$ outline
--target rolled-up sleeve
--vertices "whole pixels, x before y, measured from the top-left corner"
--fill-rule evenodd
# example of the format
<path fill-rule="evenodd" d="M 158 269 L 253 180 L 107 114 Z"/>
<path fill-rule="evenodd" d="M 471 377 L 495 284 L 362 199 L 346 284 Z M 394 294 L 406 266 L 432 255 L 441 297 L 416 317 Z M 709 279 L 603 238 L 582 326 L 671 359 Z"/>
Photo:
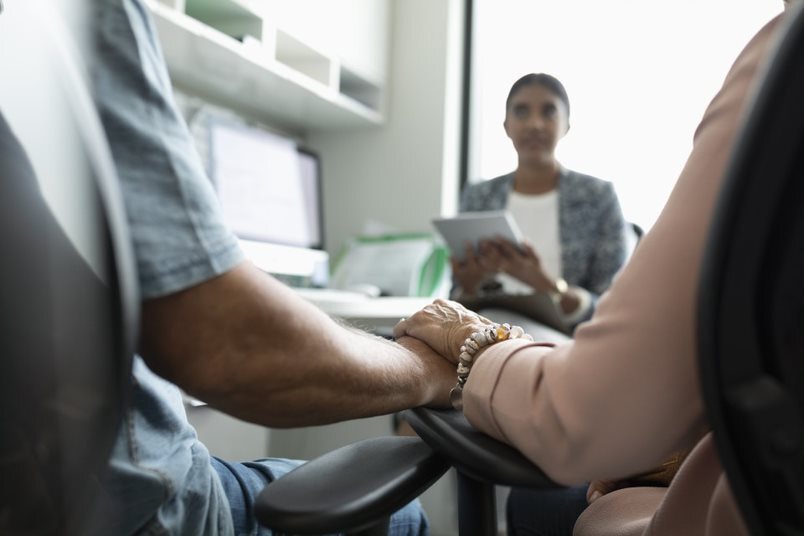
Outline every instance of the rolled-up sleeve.
<path fill-rule="evenodd" d="M 244 259 L 235 236 L 224 222 L 215 192 L 196 151 L 190 133 L 173 100 L 172 88 L 153 24 L 144 4 L 131 0 L 100 0 L 94 5 L 96 21 L 96 53 L 93 63 L 93 83 L 96 102 L 113 156 L 122 188 L 143 297 L 152 298 L 179 291 L 223 273 Z"/>

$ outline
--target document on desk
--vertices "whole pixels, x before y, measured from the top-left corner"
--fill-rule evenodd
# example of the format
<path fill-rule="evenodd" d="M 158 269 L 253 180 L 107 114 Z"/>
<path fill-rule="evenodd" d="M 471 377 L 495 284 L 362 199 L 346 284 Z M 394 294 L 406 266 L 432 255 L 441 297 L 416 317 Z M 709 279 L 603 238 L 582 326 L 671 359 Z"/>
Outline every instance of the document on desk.
<path fill-rule="evenodd" d="M 434 259 L 434 254 L 439 253 L 438 248 L 430 234 L 405 234 L 376 237 L 361 237 L 350 242 L 337 260 L 330 284 L 336 288 L 347 289 L 354 285 L 369 284 L 379 287 L 383 293 L 392 296 L 412 296 L 429 295 L 428 290 L 434 287 L 437 280 L 443 276 L 443 268 L 440 263 L 446 263 L 446 253 L 442 251 L 444 259 Z M 440 265 L 431 270 L 433 263 Z"/>

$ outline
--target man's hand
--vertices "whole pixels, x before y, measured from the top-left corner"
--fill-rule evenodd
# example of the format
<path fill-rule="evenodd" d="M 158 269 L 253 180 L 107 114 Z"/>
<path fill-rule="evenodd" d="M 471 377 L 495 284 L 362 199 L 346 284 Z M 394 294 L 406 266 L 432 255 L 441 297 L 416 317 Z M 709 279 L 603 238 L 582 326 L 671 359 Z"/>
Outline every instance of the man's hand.
<path fill-rule="evenodd" d="M 403 336 L 395 340 L 398 344 L 419 357 L 423 365 L 433 370 L 440 371 L 446 362 L 444 358 L 426 344 L 420 340 L 409 336 Z M 432 399 L 424 405 L 439 408 L 447 408 L 451 407 L 449 400 L 449 390 L 454 386 L 455 378 L 455 369 L 451 364 L 448 368 L 447 378 L 449 379 L 445 386 L 443 383 L 443 375 L 439 373 L 437 378 L 433 378 L 433 383 L 435 387 Z"/>
<path fill-rule="evenodd" d="M 492 324 L 491 321 L 467 309 L 457 302 L 438 299 L 410 317 L 402 320 L 395 326 L 393 334 L 396 339 L 400 339 L 406 336 L 414 337 L 451 362 L 457 364 L 459 358 L 460 348 L 466 338 L 472 333 Z"/>

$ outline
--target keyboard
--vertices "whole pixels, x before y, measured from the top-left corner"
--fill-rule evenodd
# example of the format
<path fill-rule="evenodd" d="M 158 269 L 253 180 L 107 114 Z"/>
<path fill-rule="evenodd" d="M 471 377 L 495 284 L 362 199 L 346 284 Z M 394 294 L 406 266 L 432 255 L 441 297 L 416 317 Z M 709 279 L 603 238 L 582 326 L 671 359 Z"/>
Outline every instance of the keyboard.
<path fill-rule="evenodd" d="M 315 303 L 350 302 L 356 302 L 373 299 L 363 293 L 336 289 L 318 288 L 300 288 L 296 287 L 292 289 L 299 295 L 307 300 Z"/>

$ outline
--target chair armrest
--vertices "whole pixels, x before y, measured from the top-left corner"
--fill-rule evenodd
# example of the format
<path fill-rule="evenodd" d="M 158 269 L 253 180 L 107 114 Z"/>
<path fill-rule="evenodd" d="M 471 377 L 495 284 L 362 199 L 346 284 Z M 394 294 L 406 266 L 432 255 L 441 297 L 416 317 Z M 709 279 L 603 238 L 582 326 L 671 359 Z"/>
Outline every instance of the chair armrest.
<path fill-rule="evenodd" d="M 259 495 L 255 503 L 255 514 L 260 523 L 276 532 L 291 534 L 319 534 L 339 532 L 355 532 L 371 526 L 394 513 L 419 495 L 443 475 L 449 467 L 448 463 L 417 437 L 379 437 L 365 440 L 334 450 L 304 464 L 268 485 Z"/>
<path fill-rule="evenodd" d="M 478 481 L 505 486 L 520 487 L 535 489 L 563 487 L 548 478 L 539 467 L 535 465 L 514 448 L 495 439 L 473 428 L 462 413 L 454 410 L 439 410 L 424 408 L 416 408 L 404 412 L 404 417 L 421 438 L 431 447 L 445 457 L 462 473 Z"/>

